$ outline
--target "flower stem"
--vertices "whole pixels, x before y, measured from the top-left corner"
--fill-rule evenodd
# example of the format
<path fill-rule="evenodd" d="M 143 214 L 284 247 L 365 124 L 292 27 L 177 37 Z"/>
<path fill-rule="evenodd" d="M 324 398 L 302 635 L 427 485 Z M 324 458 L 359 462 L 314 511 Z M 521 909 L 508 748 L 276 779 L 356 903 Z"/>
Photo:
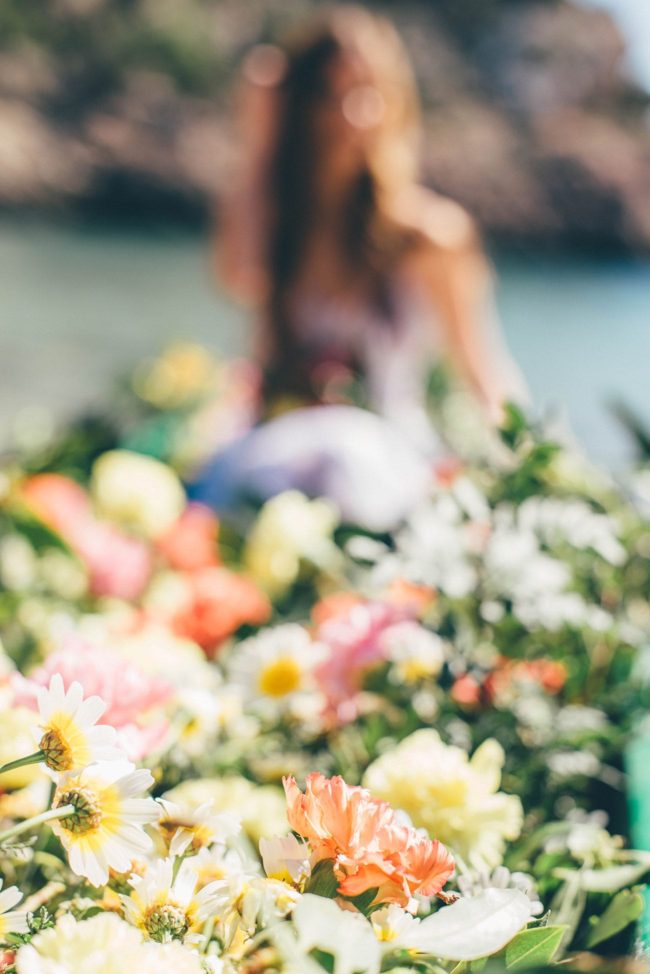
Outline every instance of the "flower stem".
<path fill-rule="evenodd" d="M 0 767 L 0 774 L 22 767 L 29 765 L 43 762 L 45 756 L 43 751 L 39 750 L 33 754 L 10 762 Z"/>
<path fill-rule="evenodd" d="M 8 839 L 18 835 L 48 821 L 65 818 L 76 812 L 75 806 L 71 804 L 61 806 L 51 809 L 17 824 L 0 834 L 0 845 Z"/>

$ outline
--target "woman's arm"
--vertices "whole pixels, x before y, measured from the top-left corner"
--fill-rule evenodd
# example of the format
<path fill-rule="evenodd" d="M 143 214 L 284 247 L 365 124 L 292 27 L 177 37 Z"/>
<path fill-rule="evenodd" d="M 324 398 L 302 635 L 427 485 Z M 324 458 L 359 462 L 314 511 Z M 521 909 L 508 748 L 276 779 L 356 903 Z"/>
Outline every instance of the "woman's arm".
<path fill-rule="evenodd" d="M 508 351 L 498 323 L 493 292 L 493 275 L 471 221 L 462 209 L 451 204 L 445 220 L 438 222 L 435 239 L 428 235 L 415 257 L 413 269 L 424 283 L 439 313 L 452 363 L 468 381 L 491 421 L 497 423 L 502 419 L 504 403 L 509 400 L 525 402 L 528 396 L 524 380 Z"/>

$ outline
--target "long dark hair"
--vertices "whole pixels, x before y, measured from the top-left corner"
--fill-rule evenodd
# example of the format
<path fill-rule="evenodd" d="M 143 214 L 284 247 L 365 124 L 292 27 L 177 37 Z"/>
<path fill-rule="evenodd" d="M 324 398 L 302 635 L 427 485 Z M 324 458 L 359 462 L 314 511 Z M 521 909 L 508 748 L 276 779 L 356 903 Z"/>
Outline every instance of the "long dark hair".
<path fill-rule="evenodd" d="M 384 79 L 394 101 L 392 127 L 351 185 L 341 227 L 340 247 L 349 270 L 367 281 L 371 300 L 382 318 L 390 322 L 392 314 L 389 273 L 410 241 L 408 235 L 389 218 L 382 206 L 385 196 L 414 175 L 418 124 L 417 99 L 407 57 L 391 23 L 360 8 L 332 9 L 308 34 L 287 47 L 287 67 L 279 87 L 280 108 L 276 148 L 268 173 L 268 194 L 273 209 L 267 254 L 270 288 L 267 310 L 272 350 L 267 385 L 310 398 L 309 378 L 300 367 L 300 343 L 292 318 L 291 293 L 299 273 L 306 243 L 315 229 L 319 157 L 311 118 L 320 98 L 328 97 L 330 67 L 352 48 L 372 65 L 379 86 Z"/>

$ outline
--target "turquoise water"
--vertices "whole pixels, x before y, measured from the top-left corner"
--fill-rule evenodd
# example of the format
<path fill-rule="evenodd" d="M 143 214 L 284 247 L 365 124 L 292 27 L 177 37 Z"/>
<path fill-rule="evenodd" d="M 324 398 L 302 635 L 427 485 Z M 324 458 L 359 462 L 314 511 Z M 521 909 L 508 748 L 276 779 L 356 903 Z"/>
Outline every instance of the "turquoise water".
<path fill-rule="evenodd" d="M 46 410 L 59 419 L 108 397 L 114 375 L 176 337 L 200 340 L 227 354 L 245 350 L 248 333 L 247 316 L 213 288 L 206 241 L 173 232 L 140 234 L 124 231 L 92 231 L 27 223 L 0 222 L 0 443 L 17 416 L 37 417 Z M 568 259 L 498 258 L 498 304 L 510 347 L 526 376 L 538 411 L 555 411 L 567 416 L 577 437 L 595 459 L 618 467 L 631 455 L 631 444 L 605 406 L 610 399 L 621 397 L 650 421 L 650 264 L 619 261 L 583 262 Z"/>

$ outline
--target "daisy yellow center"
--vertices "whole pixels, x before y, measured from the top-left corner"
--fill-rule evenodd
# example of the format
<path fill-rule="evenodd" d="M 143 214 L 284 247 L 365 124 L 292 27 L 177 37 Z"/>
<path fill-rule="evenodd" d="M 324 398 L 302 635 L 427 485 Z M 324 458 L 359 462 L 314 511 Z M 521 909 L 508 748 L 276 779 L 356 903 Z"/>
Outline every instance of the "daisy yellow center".
<path fill-rule="evenodd" d="M 79 835 L 85 834 L 99 828 L 102 818 L 102 810 L 99 798 L 93 790 L 83 787 L 78 787 L 60 793 L 55 802 L 55 808 L 70 804 L 74 806 L 75 812 L 61 820 L 61 827 L 70 832 Z"/>
<path fill-rule="evenodd" d="M 397 931 L 389 927 L 379 927 L 375 926 L 375 933 L 379 942 L 391 942 L 397 940 Z"/>
<path fill-rule="evenodd" d="M 54 771 L 61 772 L 83 767 L 91 762 L 92 756 L 90 751 L 86 734 L 72 716 L 64 711 L 59 711 L 51 715 L 47 723 L 43 728 L 44 732 L 40 742 L 40 748 L 45 754 L 45 763 Z"/>
<path fill-rule="evenodd" d="M 39 746 L 44 755 L 44 760 L 48 767 L 57 772 L 64 772 L 72 769 L 74 765 L 72 750 L 68 743 L 58 729 L 50 728 L 41 738 Z"/>
<path fill-rule="evenodd" d="M 302 672 L 298 663 L 292 657 L 279 657 L 262 670 L 259 676 L 259 689 L 265 695 L 277 698 L 283 697 L 297 690 L 300 685 Z"/>
<path fill-rule="evenodd" d="M 144 918 L 144 926 L 151 939 L 161 942 L 171 939 L 183 939 L 190 926 L 189 918 L 183 909 L 171 903 L 163 903 L 152 907 L 147 912 Z"/>
<path fill-rule="evenodd" d="M 418 681 L 431 675 L 432 671 L 431 667 L 427 662 L 416 658 L 412 658 L 402 663 L 400 667 L 402 677 L 404 681 L 409 683 Z"/>

